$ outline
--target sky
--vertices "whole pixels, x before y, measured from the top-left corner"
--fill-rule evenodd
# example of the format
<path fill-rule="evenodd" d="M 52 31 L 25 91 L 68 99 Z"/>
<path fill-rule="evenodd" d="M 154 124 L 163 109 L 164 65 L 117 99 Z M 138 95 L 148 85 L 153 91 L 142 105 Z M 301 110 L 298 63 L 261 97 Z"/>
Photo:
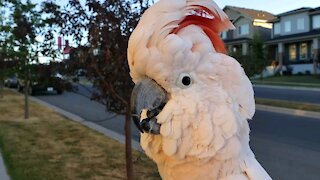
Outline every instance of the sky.
<path fill-rule="evenodd" d="M 279 14 L 296 9 L 303 7 L 310 7 L 314 8 L 316 7 L 320 7 L 320 0 L 276 0 L 278 1 L 272 0 L 215 0 L 219 7 L 223 8 L 227 5 L 253 9 L 266 11 L 271 13 L 275 15 Z M 57 0 L 58 4 L 62 5 L 66 5 L 68 1 L 69 0 Z M 42 0 L 32 0 L 32 2 L 36 3 L 40 3 L 44 1 Z M 84 0 L 80 0 L 82 3 L 86 1 Z M 159 0 L 155 0 L 156 2 Z"/>
<path fill-rule="evenodd" d="M 303 7 L 320 7 L 320 0 L 276 0 L 278 1 L 272 0 L 215 0 L 215 1 L 219 6 L 221 8 L 225 7 L 227 5 L 235 6 L 253 9 L 267 11 L 276 15 L 285 12 L 289 11 Z M 58 0 L 59 4 L 67 4 L 68 0 Z M 32 2 L 41 2 L 44 0 L 32 0 Z M 83 2 L 86 0 L 79 0 Z"/>

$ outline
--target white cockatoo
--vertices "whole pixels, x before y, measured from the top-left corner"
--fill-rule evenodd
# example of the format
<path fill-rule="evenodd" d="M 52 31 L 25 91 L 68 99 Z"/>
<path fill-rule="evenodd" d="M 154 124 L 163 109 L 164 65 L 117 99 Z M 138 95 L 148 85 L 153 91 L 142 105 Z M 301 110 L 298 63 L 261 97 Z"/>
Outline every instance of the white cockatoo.
<path fill-rule="evenodd" d="M 130 37 L 128 51 L 128 61 L 130 68 L 130 74 L 136 85 L 132 93 L 131 106 L 134 120 L 141 132 L 141 146 L 149 157 L 156 162 L 161 177 L 165 180 L 216 180 L 267 180 L 271 178 L 257 161 L 249 145 L 249 126 L 247 120 L 253 117 L 255 110 L 254 95 L 252 85 L 240 64 L 233 58 L 225 54 L 224 44 L 219 36 L 220 32 L 234 28 L 227 16 L 212 0 L 160 0 L 147 10 L 143 15 L 136 28 Z"/>

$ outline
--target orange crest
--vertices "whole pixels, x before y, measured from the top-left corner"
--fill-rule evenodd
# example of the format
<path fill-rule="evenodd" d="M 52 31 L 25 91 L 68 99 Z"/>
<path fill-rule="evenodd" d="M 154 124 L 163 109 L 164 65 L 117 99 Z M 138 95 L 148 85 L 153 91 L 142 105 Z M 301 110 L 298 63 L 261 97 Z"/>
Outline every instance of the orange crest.
<path fill-rule="evenodd" d="M 184 20 L 180 23 L 178 27 L 173 30 L 172 33 L 176 34 L 182 29 L 190 25 L 196 25 L 202 28 L 203 30 L 210 39 L 213 45 L 213 46 L 217 52 L 226 54 L 226 49 L 224 43 L 220 37 L 220 33 L 219 29 L 222 29 L 219 27 L 223 25 L 221 18 L 206 7 L 199 6 L 191 12 L 190 15 L 187 15 Z"/>

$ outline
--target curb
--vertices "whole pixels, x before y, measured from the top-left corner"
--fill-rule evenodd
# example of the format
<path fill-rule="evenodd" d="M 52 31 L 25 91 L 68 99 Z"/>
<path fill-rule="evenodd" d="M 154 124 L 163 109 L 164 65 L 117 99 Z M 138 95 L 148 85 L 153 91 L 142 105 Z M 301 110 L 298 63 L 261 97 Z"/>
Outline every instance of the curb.
<path fill-rule="evenodd" d="M 320 113 L 316 112 L 307 111 L 294 109 L 285 108 L 281 107 L 277 107 L 265 105 L 256 104 L 256 109 L 259 110 L 272 112 L 286 114 L 291 115 L 295 115 L 297 116 L 310 118 L 319 119 L 320 121 Z"/>
<path fill-rule="evenodd" d="M 253 87 L 269 88 L 278 89 L 282 89 L 297 90 L 312 91 L 320 92 L 320 88 L 304 87 L 300 87 L 284 86 L 270 85 L 254 84 L 253 82 Z"/>
<path fill-rule="evenodd" d="M 0 179 L 3 180 L 10 180 L 10 178 L 8 174 L 5 166 L 4 163 L 1 153 L 0 151 Z"/>
<path fill-rule="evenodd" d="M 43 105 L 52 109 L 58 113 L 68 118 L 69 119 L 82 124 L 83 125 L 88 127 L 89 128 L 99 132 L 106 136 L 111 138 L 123 144 L 125 144 L 125 136 L 116 132 L 99 125 L 94 123 L 90 121 L 87 121 L 81 117 L 77 115 L 64 110 L 58 107 L 43 101 L 34 97 L 29 96 L 31 100 Z M 132 144 L 132 148 L 138 151 L 143 152 L 142 147 L 141 149 L 140 143 L 132 139 L 131 138 Z"/>

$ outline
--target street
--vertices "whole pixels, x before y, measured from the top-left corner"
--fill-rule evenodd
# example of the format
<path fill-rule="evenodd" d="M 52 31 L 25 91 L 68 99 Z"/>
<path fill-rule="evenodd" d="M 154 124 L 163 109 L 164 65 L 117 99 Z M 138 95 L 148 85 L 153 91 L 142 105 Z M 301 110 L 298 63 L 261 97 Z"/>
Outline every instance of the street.
<path fill-rule="evenodd" d="M 320 119 L 305 118 L 294 116 L 267 112 L 258 110 L 252 121 L 250 121 L 251 133 L 250 135 L 251 139 L 251 146 L 258 160 L 274 179 L 285 179 L 296 180 L 307 179 L 309 180 L 314 179 L 319 179 L 320 175 L 319 168 L 320 170 Z"/>
<path fill-rule="evenodd" d="M 267 171 L 269 172 L 273 179 L 288 179 L 292 180 L 309 179 L 319 179 L 320 175 L 320 119 L 304 118 L 302 117 L 257 110 L 253 119 L 250 123 L 251 131 L 251 146 L 258 160 Z M 35 97 L 59 107 L 65 110 L 78 115 L 85 119 L 96 123 L 119 133 L 124 134 L 124 117 L 105 112 L 105 107 L 97 102 L 91 101 L 86 97 L 82 95 L 70 92 L 66 92 L 61 95 L 40 95 Z M 132 124 L 133 139 L 139 141 L 139 133 Z M 79 92 L 86 95 L 85 90 L 80 88 Z"/>

